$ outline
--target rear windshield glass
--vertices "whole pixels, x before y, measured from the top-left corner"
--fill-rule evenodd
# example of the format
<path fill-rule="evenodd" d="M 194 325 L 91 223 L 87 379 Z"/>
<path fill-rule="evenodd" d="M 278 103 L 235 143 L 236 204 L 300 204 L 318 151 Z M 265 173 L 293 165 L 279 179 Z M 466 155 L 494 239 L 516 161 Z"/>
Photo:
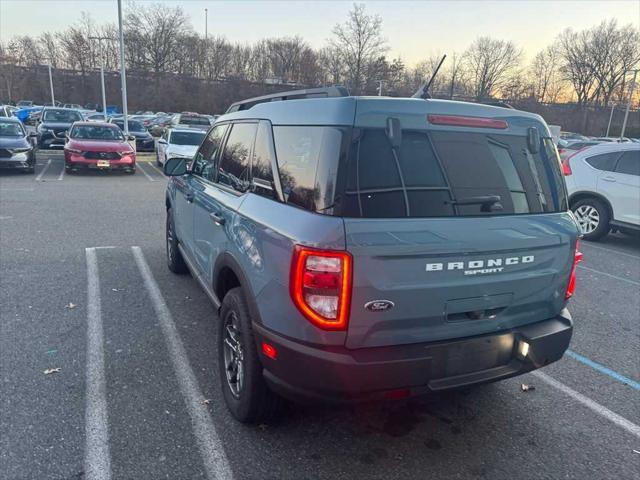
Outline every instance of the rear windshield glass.
<path fill-rule="evenodd" d="M 131 132 L 142 132 L 146 131 L 142 123 L 138 121 L 134 120 L 130 120 L 126 123 L 128 123 L 128 130 Z M 120 129 L 124 129 L 124 121 L 122 120 L 115 120 L 117 121 L 112 122 L 120 128 Z"/>
<path fill-rule="evenodd" d="M 199 146 L 202 142 L 203 139 L 206 134 L 205 132 L 172 132 L 170 139 L 170 143 L 176 145 L 186 145 Z"/>
<path fill-rule="evenodd" d="M 374 218 L 472 216 L 483 215 L 502 215 L 566 211 L 566 196 L 555 147 L 550 139 L 542 139 L 539 153 L 533 154 L 527 149 L 526 138 L 512 135 L 459 132 L 447 132 L 403 131 L 401 148 L 394 152 L 383 129 L 355 129 L 349 155 L 346 184 L 340 210 L 342 216 Z"/>

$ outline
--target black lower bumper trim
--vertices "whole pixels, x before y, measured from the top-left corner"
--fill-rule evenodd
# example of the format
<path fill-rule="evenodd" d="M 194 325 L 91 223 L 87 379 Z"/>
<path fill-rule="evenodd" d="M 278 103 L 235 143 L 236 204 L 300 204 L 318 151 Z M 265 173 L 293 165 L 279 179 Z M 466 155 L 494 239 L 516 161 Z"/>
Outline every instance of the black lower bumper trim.
<path fill-rule="evenodd" d="M 343 347 L 326 349 L 299 343 L 278 335 L 254 323 L 255 336 L 259 346 L 263 340 L 277 348 L 277 359 L 273 360 L 260 354 L 265 378 L 273 390 L 284 396 L 297 400 L 317 400 L 341 403 L 384 399 L 389 391 L 402 389 L 408 391 L 409 396 L 491 382 L 522 374 L 559 360 L 569 346 L 573 328 L 569 312 L 565 310 L 558 317 L 494 334 L 459 339 L 442 342 L 350 350 Z M 529 351 L 526 357 L 520 357 L 518 350 L 521 341 L 529 344 Z"/>

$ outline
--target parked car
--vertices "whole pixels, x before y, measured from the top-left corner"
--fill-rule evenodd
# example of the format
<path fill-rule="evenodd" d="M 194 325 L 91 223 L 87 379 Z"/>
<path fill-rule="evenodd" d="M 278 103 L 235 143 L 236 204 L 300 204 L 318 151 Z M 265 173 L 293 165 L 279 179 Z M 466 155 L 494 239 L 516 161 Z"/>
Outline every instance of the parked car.
<path fill-rule="evenodd" d="M 593 138 L 593 140 L 601 142 L 620 143 L 627 143 L 631 140 L 625 137 L 619 138 L 621 137 L 597 137 Z"/>
<path fill-rule="evenodd" d="M 575 154 L 579 151 L 594 145 L 597 145 L 603 142 L 595 141 L 580 141 L 566 142 L 566 141 L 561 144 L 559 141 L 558 148 L 558 152 L 562 161 Z"/>
<path fill-rule="evenodd" d="M 83 108 L 80 104 L 66 103 L 61 106 L 64 108 L 66 108 L 78 110 L 82 110 Z"/>
<path fill-rule="evenodd" d="M 164 115 L 156 117 L 152 120 L 148 127 L 148 131 L 155 137 L 159 137 L 163 135 L 171 122 L 171 115 Z"/>
<path fill-rule="evenodd" d="M 589 140 L 589 138 L 583 135 L 577 133 L 564 131 L 560 131 L 560 138 L 564 140 L 571 141 L 585 141 Z"/>
<path fill-rule="evenodd" d="M 33 101 L 29 100 L 21 100 L 17 102 L 16 106 L 20 108 L 26 108 L 34 106 L 34 105 Z"/>
<path fill-rule="evenodd" d="M 206 132 L 194 129 L 175 128 L 177 129 L 168 129 L 157 142 L 157 155 L 156 164 L 163 165 L 168 158 L 180 157 L 187 159 L 188 163 L 193 159 L 196 152 L 205 137 Z"/>
<path fill-rule="evenodd" d="M 524 373 L 560 359 L 570 343 L 573 324 L 566 303 L 574 292 L 579 230 L 567 206 L 566 190 L 554 142 L 541 116 L 512 109 L 439 100 L 347 96 L 345 89 L 334 87 L 274 94 L 233 104 L 216 122 L 198 150 L 190 168 L 184 158 L 168 158 L 163 170 L 171 177 L 166 190 L 166 241 L 168 269 L 179 274 L 190 270 L 219 311 L 217 347 L 220 380 L 224 399 L 231 413 L 241 422 L 258 422 L 275 411 L 281 397 L 350 402 L 400 398 L 503 379 Z"/>
<path fill-rule="evenodd" d="M 27 173 L 34 173 L 36 160 L 34 148 L 26 131 L 22 123 L 16 117 L 0 117 L 0 169 L 14 169 L 23 171 Z"/>
<path fill-rule="evenodd" d="M 136 120 L 128 120 L 128 133 L 135 138 L 136 146 L 136 150 L 140 152 L 155 152 L 155 141 L 151 134 L 146 130 L 141 122 Z M 117 125 L 122 130 L 124 130 L 124 119 L 111 119 L 110 123 Z"/>
<path fill-rule="evenodd" d="M 640 145 L 630 142 L 628 143 L 605 143 L 580 151 L 565 161 L 564 170 L 569 196 L 569 203 L 586 241 L 603 239 L 613 229 L 628 232 L 640 230 Z"/>
<path fill-rule="evenodd" d="M 59 148 L 63 148 L 65 144 L 65 138 L 68 131 L 72 124 L 83 120 L 82 115 L 77 110 L 52 107 L 45 107 L 41 113 L 36 130 L 38 135 L 38 148 L 42 149 Z"/>
<path fill-rule="evenodd" d="M 69 132 L 69 142 L 64 146 L 65 164 L 65 170 L 71 174 L 83 169 L 110 170 L 118 170 L 133 174 L 136 170 L 136 154 L 119 127 L 110 123 L 76 122 L 72 126 Z"/>
<path fill-rule="evenodd" d="M 193 113 L 181 113 L 173 116 L 171 120 L 171 128 L 180 127 L 184 127 L 197 128 L 203 130 L 208 130 L 211 126 L 210 120 L 206 116 Z"/>
<path fill-rule="evenodd" d="M 7 105 L 0 105 L 0 117 L 14 117 L 14 108 L 16 107 L 12 107 Z"/>
<path fill-rule="evenodd" d="M 105 115 L 102 113 L 96 113 L 86 116 L 86 120 L 92 122 L 104 122 L 109 120 L 109 117 L 105 118 Z"/>

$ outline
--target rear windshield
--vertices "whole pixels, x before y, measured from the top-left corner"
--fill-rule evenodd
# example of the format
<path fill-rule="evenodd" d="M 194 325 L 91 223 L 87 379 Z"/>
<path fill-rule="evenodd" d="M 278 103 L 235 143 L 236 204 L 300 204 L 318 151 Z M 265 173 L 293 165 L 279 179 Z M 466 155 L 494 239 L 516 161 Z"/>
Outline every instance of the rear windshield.
<path fill-rule="evenodd" d="M 206 134 L 205 132 L 171 132 L 170 143 L 176 145 L 186 145 L 199 146 Z"/>
<path fill-rule="evenodd" d="M 146 131 L 142 123 L 138 121 L 134 120 L 130 120 L 127 122 L 128 126 L 128 130 L 132 132 L 142 132 Z M 120 129 L 124 129 L 124 120 L 115 120 L 117 121 L 112 122 L 120 128 Z"/>
<path fill-rule="evenodd" d="M 180 124 L 191 125 L 204 125 L 209 126 L 210 122 L 208 118 L 206 117 L 194 116 L 190 116 L 182 115 L 180 118 L 179 122 Z"/>
<path fill-rule="evenodd" d="M 527 149 L 526 138 L 512 135 L 441 131 L 403 131 L 401 146 L 395 155 L 383 129 L 355 129 L 350 148 L 344 193 L 339 210 L 342 216 L 373 218 L 475 216 L 482 215 L 503 215 L 554 212 L 567 210 L 566 197 L 555 147 L 550 139 L 542 139 L 539 153 L 533 154 Z"/>

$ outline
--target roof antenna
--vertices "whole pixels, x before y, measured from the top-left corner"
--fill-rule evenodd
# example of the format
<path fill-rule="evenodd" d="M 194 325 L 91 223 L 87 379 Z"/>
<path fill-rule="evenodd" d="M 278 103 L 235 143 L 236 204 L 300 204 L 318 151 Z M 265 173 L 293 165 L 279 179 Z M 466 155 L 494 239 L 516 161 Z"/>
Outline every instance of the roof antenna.
<path fill-rule="evenodd" d="M 412 98 L 416 98 L 427 99 L 431 98 L 429 90 L 434 80 L 446 57 L 446 54 L 444 54 L 438 65 L 434 71 L 430 79 L 421 86 L 412 96 Z"/>

